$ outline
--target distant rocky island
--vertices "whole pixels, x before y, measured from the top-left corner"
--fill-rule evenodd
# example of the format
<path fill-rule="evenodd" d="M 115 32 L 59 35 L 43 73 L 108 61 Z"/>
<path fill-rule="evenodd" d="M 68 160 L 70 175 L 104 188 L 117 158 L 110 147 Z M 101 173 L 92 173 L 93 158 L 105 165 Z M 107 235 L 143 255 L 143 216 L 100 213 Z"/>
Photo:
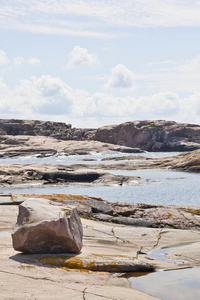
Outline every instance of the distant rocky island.
<path fill-rule="evenodd" d="M 4 119 L 0 119 L 0 134 L 1 142 L 10 144 L 8 136 L 42 136 L 54 138 L 62 140 L 87 141 L 85 140 L 95 141 L 133 148 L 138 148 L 145 151 L 190 151 L 200 149 L 200 126 L 194 124 L 178 123 L 174 121 L 155 120 L 153 121 L 148 120 L 146 121 L 133 121 L 124 123 L 117 125 L 104 126 L 97 129 L 91 128 L 75 128 L 70 124 L 59 122 L 32 120 Z"/>

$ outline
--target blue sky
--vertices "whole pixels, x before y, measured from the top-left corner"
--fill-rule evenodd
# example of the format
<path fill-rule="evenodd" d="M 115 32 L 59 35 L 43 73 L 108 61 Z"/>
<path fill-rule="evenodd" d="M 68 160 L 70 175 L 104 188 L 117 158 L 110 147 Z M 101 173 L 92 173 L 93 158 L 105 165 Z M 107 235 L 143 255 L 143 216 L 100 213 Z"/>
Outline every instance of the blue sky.
<path fill-rule="evenodd" d="M 200 1 L 172 0 L 128 0 L 124 1 L 116 0 L 42 0 L 1 0 L 0 17 L 0 118 L 40 119 L 65 122 L 77 127 L 94 127 L 134 120 L 142 120 L 161 119 L 200 124 Z"/>

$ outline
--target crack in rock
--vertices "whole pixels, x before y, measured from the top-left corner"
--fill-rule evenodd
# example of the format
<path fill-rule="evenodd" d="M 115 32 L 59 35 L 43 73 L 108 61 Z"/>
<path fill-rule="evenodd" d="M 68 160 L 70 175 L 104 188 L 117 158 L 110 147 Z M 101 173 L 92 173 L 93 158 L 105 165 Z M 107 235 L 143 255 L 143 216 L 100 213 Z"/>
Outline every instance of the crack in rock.
<path fill-rule="evenodd" d="M 91 226 L 87 226 L 87 228 L 89 228 L 93 230 L 94 231 L 101 232 L 99 233 L 104 233 L 104 234 L 109 236 L 112 237 L 113 237 L 112 231 L 111 229 L 111 234 L 107 232 L 101 230 L 95 229 Z M 114 237 L 115 237 L 115 236 L 114 235 Z"/>
<path fill-rule="evenodd" d="M 140 249 L 137 251 L 136 256 L 138 258 L 140 254 L 145 255 L 143 254 L 147 254 L 146 253 L 142 251 L 143 247 L 144 246 L 140 246 Z"/>
<path fill-rule="evenodd" d="M 52 282 L 53 284 L 60 285 L 59 283 L 62 283 L 57 281 L 56 281 L 46 277 L 40 278 L 35 277 L 31 276 L 29 276 L 17 273 L 5 271 L 6 270 L 0 270 L 0 273 L 10 274 L 11 275 L 20 276 L 26 278 L 28 278 L 36 280 L 43 280 L 47 281 L 47 280 Z M 71 288 L 69 289 L 76 292 L 80 292 L 81 294 L 81 291 L 77 289 L 73 288 Z M 86 300 L 85 295 L 86 289 L 88 288 L 85 288 L 83 292 L 83 300 Z M 64 288 L 68 290 L 69 288 L 64 286 L 61 286 Z M 90 293 L 91 295 L 95 295 L 96 294 Z M 113 300 L 115 300 L 114 298 Z"/>
<path fill-rule="evenodd" d="M 116 238 L 116 242 L 120 241 L 124 243 L 126 243 L 126 240 L 125 240 L 121 238 L 117 237 L 114 231 L 114 228 L 112 228 L 111 231 L 113 237 Z"/>
<path fill-rule="evenodd" d="M 86 294 L 87 286 L 83 291 L 83 300 L 86 300 Z"/>
<path fill-rule="evenodd" d="M 52 282 L 56 282 L 55 283 L 57 282 L 49 278 L 45 277 L 38 278 L 40 277 L 36 278 L 38 277 L 29 276 L 17 273 L 9 272 L 4 270 L 0 270 L 0 273 L 11 274 L 9 275 L 13 275 L 17 276 L 16 275 L 26 278 L 28 278 L 36 280 L 47 280 Z"/>
<path fill-rule="evenodd" d="M 158 234 L 157 242 L 153 245 L 153 249 L 158 246 L 159 242 L 160 241 L 163 229 L 161 228 L 160 232 Z"/>

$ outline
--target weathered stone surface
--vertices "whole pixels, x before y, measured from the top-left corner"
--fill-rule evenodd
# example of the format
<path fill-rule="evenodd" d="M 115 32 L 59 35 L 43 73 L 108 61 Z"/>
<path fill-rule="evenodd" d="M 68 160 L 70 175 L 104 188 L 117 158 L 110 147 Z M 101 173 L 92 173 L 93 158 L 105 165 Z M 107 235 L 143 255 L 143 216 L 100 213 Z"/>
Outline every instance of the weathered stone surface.
<path fill-rule="evenodd" d="M 154 121 L 138 121 L 128 122 L 117 125 L 106 126 L 96 129 L 74 128 L 69 124 L 58 122 L 26 120 L 0 119 L 0 133 L 1 139 L 5 144 L 17 141 L 17 139 L 13 139 L 13 137 L 20 136 L 27 136 L 32 137 L 43 136 L 61 140 L 70 140 L 83 142 L 100 141 L 106 143 L 115 144 L 115 150 L 129 153 L 140 152 L 142 149 L 148 151 L 189 151 L 197 149 L 200 149 L 200 125 L 178 123 L 171 121 L 158 120 Z M 88 153 L 88 149 L 79 148 L 73 153 L 84 154 Z M 42 153 L 42 148 L 41 151 L 42 155 L 47 155 L 52 152 Z M 23 155 L 27 155 L 26 151 L 22 152 Z M 34 147 L 33 149 L 30 149 L 34 154 Z M 18 155 L 17 153 L 13 154 L 14 155 Z"/>
<path fill-rule="evenodd" d="M 79 169 L 84 168 L 94 169 L 111 170 L 127 170 L 150 169 L 169 169 L 181 171 L 200 172 L 200 150 L 193 150 L 195 151 L 184 152 L 180 154 L 173 156 L 169 156 L 162 158 L 151 159 L 147 159 L 142 161 L 134 162 L 123 162 L 115 164 L 103 164 L 105 163 L 89 165 L 84 164 L 77 166 Z"/>
<path fill-rule="evenodd" d="M 94 171 L 90 170 L 86 171 L 79 171 L 76 165 L 72 166 L 61 165 L 45 164 L 12 164 L 8 165 L 2 165 L 0 173 L 0 184 L 3 186 L 14 184 L 19 184 L 26 183 L 33 184 L 31 183 L 46 184 L 54 184 L 58 183 L 61 184 L 63 183 L 82 182 L 87 184 L 90 183 L 109 185 L 122 185 L 125 183 L 132 183 L 137 182 L 142 179 L 140 177 L 130 176 L 114 175 L 104 171 Z"/>
<path fill-rule="evenodd" d="M 199 231 L 200 229 L 200 206 L 194 206 L 189 207 L 185 206 L 175 206 L 171 205 L 167 206 L 136 203 L 132 204 L 128 203 L 114 203 L 108 202 L 99 198 L 86 196 L 62 194 L 44 195 L 38 195 L 12 195 L 16 202 L 20 201 L 24 198 L 29 197 L 39 198 L 44 197 L 50 200 L 67 205 L 71 205 L 76 206 L 80 214 L 85 217 L 108 222 L 133 226 L 142 227 L 164 228 L 187 229 Z"/>
<path fill-rule="evenodd" d="M 5 131 L 7 135 L 32 135 L 51 136 L 58 137 L 56 136 L 70 137 L 72 130 L 71 125 L 60 122 L 43 121 L 35 120 L 28 120 L 6 119 L 1 119 L 0 122 L 0 128 L 5 134 Z"/>
<path fill-rule="evenodd" d="M 102 201 L 95 201 L 92 206 L 92 212 L 95 213 L 101 213 L 111 215 L 113 214 L 113 209 L 111 205 Z"/>
<path fill-rule="evenodd" d="M 125 156 L 121 156 L 115 157 L 111 156 L 101 159 L 101 161 L 116 161 L 127 160 L 131 160 L 135 161 L 140 160 L 144 160 L 149 159 L 143 156 L 135 155 L 127 155 Z"/>
<path fill-rule="evenodd" d="M 152 227 L 152 222 L 146 220 L 141 218 L 133 218 L 120 216 L 118 217 L 114 217 L 111 219 L 110 220 L 114 223 L 127 225 L 136 226 L 148 227 Z"/>
<path fill-rule="evenodd" d="M 56 138 L 53 136 L 43 136 L 35 135 L 37 136 L 23 135 L 7 135 L 1 136 L 0 134 L 0 158 L 14 157 L 25 156 L 37 155 L 38 158 L 52 156 L 61 154 L 62 155 L 82 155 L 89 154 L 92 152 L 107 152 L 111 151 L 122 152 L 139 153 L 144 151 L 141 150 L 112 144 L 108 144 L 97 141 L 92 140 L 88 141 L 76 140 L 64 140 Z"/>
<path fill-rule="evenodd" d="M 81 221 L 76 208 L 70 207 L 63 207 L 56 205 L 51 205 L 50 201 L 46 199 L 36 199 L 32 198 L 22 203 L 19 207 L 19 213 L 16 226 L 14 229 L 12 236 L 14 249 L 26 253 L 64 253 L 62 252 L 76 253 L 80 252 L 82 245 L 82 239 L 83 235 Z"/>
<path fill-rule="evenodd" d="M 81 300 L 85 299 L 89 300 L 106 300 L 110 299 L 121 300 L 127 300 L 131 299 L 140 300 L 148 300 L 159 299 L 138 291 L 130 287 L 127 279 L 120 277 L 116 272 L 133 268 L 135 270 L 149 270 L 153 267 L 159 270 L 167 270 L 191 267 L 200 266 L 200 255 L 199 248 L 200 232 L 195 230 L 163 229 L 158 228 L 132 227 L 118 224 L 106 223 L 84 219 L 82 219 L 84 235 L 83 239 L 84 245 L 81 253 L 77 255 L 63 254 L 25 254 L 16 252 L 12 246 L 12 241 L 10 235 L 5 236 L 6 232 L 11 232 L 11 228 L 16 221 L 17 210 L 17 206 L 0 205 L 0 257 L 1 261 L 0 278 L 0 299 L 55 299 L 66 300 L 66 295 L 75 300 Z M 162 248 L 164 247 L 168 253 L 171 247 L 176 247 L 166 256 L 175 260 L 176 262 L 164 259 L 152 258 L 147 254 L 153 250 Z M 99 272 L 85 271 L 93 269 L 97 270 L 99 265 L 101 270 L 110 271 L 108 272 Z M 150 209 L 150 205 L 141 205 L 140 209 Z M 57 195 L 48 195 L 55 199 Z M 85 196 L 79 196 L 84 202 Z M 64 194 L 61 198 L 66 199 Z M 125 208 L 125 204 L 120 206 Z M 71 201 L 74 195 L 71 195 Z M 165 247 L 170 247 L 169 250 Z"/>
<path fill-rule="evenodd" d="M 98 129 L 95 133 L 92 138 L 96 140 L 108 143 L 119 144 L 120 143 L 129 147 L 141 148 L 147 151 L 188 151 L 198 149 L 200 148 L 200 126 L 192 124 L 186 124 L 178 123 L 171 121 L 164 121 L 160 120 L 154 121 L 150 121 L 138 121 L 128 122 L 118 125 L 105 126 Z"/>

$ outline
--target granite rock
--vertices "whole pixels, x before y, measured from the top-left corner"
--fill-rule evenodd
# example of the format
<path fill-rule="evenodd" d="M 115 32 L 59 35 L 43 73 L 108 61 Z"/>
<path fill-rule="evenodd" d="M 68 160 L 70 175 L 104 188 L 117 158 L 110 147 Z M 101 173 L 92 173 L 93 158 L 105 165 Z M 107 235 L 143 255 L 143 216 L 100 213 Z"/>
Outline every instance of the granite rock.
<path fill-rule="evenodd" d="M 173 121 L 168 121 L 160 120 L 152 121 L 146 120 L 148 121 L 136 121 L 128 122 L 117 125 L 105 126 L 98 128 L 92 138 L 92 139 L 97 140 L 103 142 L 115 144 L 122 144 L 129 147 L 139 148 L 148 151 L 189 151 L 194 150 L 200 148 L 200 125 L 191 124 L 177 123 Z"/>
<path fill-rule="evenodd" d="M 30 198 L 22 203 L 19 207 L 19 212 L 17 222 L 12 234 L 13 246 L 14 249 L 25 253 L 78 253 L 81 251 L 83 234 L 82 226 L 79 215 L 75 207 L 69 206 L 62 207 L 46 199 L 40 199 Z"/>

